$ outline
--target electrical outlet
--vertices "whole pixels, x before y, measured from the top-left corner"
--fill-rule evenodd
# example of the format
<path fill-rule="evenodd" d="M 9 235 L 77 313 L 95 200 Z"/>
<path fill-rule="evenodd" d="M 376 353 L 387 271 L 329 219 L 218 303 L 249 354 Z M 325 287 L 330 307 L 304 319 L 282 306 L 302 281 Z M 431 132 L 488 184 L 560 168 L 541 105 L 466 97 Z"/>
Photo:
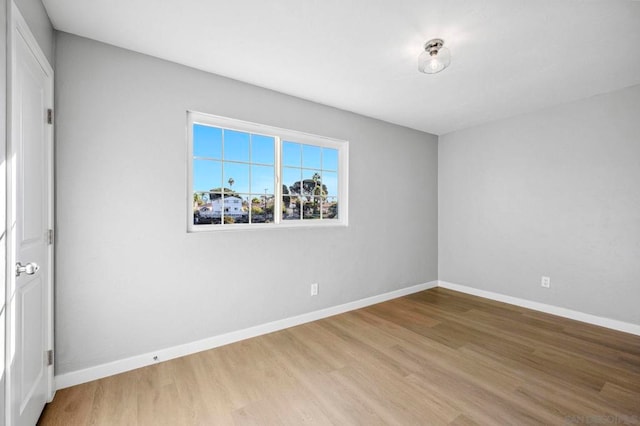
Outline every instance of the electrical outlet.
<path fill-rule="evenodd" d="M 312 283 L 311 285 L 310 292 L 311 296 L 317 296 L 318 294 L 319 289 L 318 287 L 318 283 Z"/>
<path fill-rule="evenodd" d="M 541 287 L 548 288 L 550 288 L 550 277 L 544 276 L 542 276 L 541 281 Z"/>

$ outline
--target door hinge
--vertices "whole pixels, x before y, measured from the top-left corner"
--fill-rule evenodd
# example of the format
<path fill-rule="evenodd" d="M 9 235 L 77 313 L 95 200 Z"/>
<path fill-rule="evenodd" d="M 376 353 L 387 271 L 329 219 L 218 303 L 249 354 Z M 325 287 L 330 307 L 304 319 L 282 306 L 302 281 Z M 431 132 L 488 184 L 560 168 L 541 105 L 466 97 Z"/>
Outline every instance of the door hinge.
<path fill-rule="evenodd" d="M 51 109 L 47 109 L 47 122 L 48 124 L 52 124 L 53 122 L 53 110 Z"/>
<path fill-rule="evenodd" d="M 53 229 L 49 229 L 47 233 L 48 244 L 51 245 L 54 243 L 54 231 Z"/>
<path fill-rule="evenodd" d="M 47 362 L 47 366 L 49 366 L 53 365 L 54 359 L 54 352 L 53 350 L 49 350 L 47 351 L 46 352 Z"/>

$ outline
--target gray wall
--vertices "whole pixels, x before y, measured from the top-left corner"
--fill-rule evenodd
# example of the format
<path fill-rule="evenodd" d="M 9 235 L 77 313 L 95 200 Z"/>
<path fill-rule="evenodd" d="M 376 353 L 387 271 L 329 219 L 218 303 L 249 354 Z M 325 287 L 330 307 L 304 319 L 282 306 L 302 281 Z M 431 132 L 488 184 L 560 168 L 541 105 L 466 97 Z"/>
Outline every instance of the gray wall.
<path fill-rule="evenodd" d="M 2 266 L 0 269 L 0 356 L 5 356 L 5 348 L 6 302 L 6 274 L 5 276 L 7 242 L 6 233 L 6 205 L 7 199 L 6 176 L 6 134 L 7 130 L 6 125 L 7 118 L 6 109 L 6 89 L 7 77 L 6 73 L 7 57 L 7 36 L 6 32 L 7 26 L 7 4 L 6 0 L 0 0 L 0 101 L 0 135 L 0 259 L 2 259 Z M 5 425 L 5 382 L 6 372 L 4 367 L 0 372 L 0 425 Z M 2 363 L 3 367 L 6 365 L 6 361 Z"/>
<path fill-rule="evenodd" d="M 35 38 L 50 64 L 54 66 L 54 45 L 55 39 L 53 27 L 41 0 L 13 0 L 23 16 Z"/>
<path fill-rule="evenodd" d="M 439 142 L 439 279 L 640 325 L 640 124 L 640 85 L 631 88 L 441 136 Z M 551 276 L 551 289 L 545 289 L 540 286 L 541 275 Z"/>
<path fill-rule="evenodd" d="M 270 91 L 68 34 L 58 33 L 56 44 L 57 206 L 56 373 L 63 373 L 391 291 L 437 279 L 437 137 Z M 350 224 L 347 228 L 275 230 L 186 234 L 186 157 L 185 110 L 190 109 L 337 138 L 350 141 Z M 309 297 L 309 283 L 320 282 L 320 296 Z"/>

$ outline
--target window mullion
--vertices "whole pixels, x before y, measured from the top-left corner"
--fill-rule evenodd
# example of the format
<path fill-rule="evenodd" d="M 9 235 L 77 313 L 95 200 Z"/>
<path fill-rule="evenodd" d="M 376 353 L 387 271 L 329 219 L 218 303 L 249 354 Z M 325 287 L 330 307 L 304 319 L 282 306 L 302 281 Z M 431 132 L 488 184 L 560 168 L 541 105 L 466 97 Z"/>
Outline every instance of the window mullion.
<path fill-rule="evenodd" d="M 252 200 L 252 196 L 254 192 L 254 188 L 252 188 L 252 184 L 253 180 L 252 178 L 253 168 L 253 160 L 252 156 L 253 148 L 253 134 L 249 132 L 249 161 L 248 165 L 249 171 L 249 184 L 248 205 L 248 209 L 247 216 L 249 224 L 253 223 L 253 216 L 252 209 L 253 205 Z M 265 208 L 266 206 L 266 198 L 265 200 Z M 264 211 L 263 214 L 267 214 Z"/>
<path fill-rule="evenodd" d="M 273 219 L 275 224 L 280 224 L 282 220 L 282 194 L 281 171 L 282 167 L 281 160 L 281 138 L 277 136 L 274 139 L 275 148 L 274 146 L 275 159 L 274 170 L 275 174 L 274 201 L 274 208 Z"/>
<path fill-rule="evenodd" d="M 226 131 L 223 129 L 221 133 L 221 176 L 220 199 L 220 226 L 225 226 L 224 220 L 225 216 L 225 192 L 224 188 L 225 166 L 225 147 Z M 212 210 L 213 212 L 213 200 L 209 200 L 211 201 Z"/>

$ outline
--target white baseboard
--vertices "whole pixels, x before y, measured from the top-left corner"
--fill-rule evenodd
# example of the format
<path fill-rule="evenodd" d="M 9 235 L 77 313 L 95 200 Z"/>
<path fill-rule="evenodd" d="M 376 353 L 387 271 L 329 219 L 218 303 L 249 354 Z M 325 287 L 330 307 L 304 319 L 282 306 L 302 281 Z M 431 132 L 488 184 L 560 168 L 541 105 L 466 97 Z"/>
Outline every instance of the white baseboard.
<path fill-rule="evenodd" d="M 444 281 L 438 281 L 438 286 L 444 288 L 485 298 L 518 306 L 559 316 L 628 333 L 636 335 L 640 335 L 640 325 L 597 316 L 556 306 L 527 300 L 461 285 Z"/>
<path fill-rule="evenodd" d="M 212 337 L 189 343 L 127 358 L 96 366 L 55 376 L 55 389 L 61 389 L 139 368 L 221 346 L 265 334 L 361 308 L 425 290 L 439 286 L 437 280 L 426 283 L 420 284 L 378 295 L 284 319 Z"/>
<path fill-rule="evenodd" d="M 214 348 L 313 321 L 361 308 L 436 287 L 444 288 L 559 316 L 640 336 L 640 325 L 620 321 L 584 313 L 564 308 L 523 299 L 444 281 L 429 282 L 319 310 L 216 336 L 185 344 L 131 357 L 92 367 L 55 376 L 55 389 L 61 389 L 80 384 L 187 355 Z"/>

